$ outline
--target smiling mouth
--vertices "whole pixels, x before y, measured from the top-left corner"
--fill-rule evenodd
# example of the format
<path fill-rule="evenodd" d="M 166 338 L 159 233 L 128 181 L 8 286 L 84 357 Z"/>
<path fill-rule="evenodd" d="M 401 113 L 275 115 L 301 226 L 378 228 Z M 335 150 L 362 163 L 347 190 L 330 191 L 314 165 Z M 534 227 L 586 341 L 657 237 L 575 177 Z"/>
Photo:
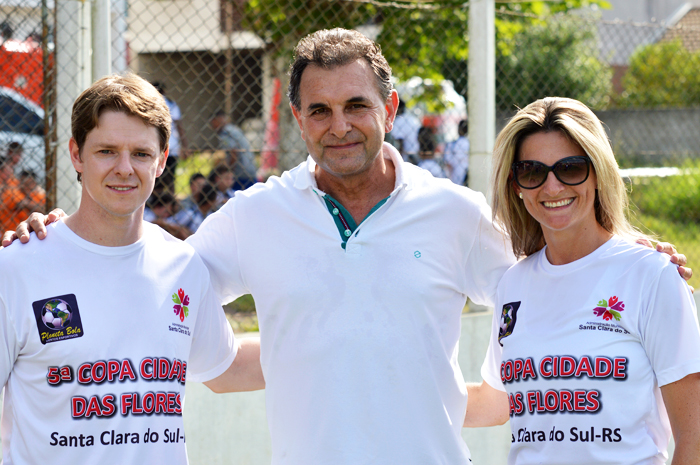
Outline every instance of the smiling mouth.
<path fill-rule="evenodd" d="M 135 189 L 135 187 L 124 187 L 118 186 L 120 187 L 114 186 L 113 186 L 110 188 L 122 192 L 130 190 Z"/>
<path fill-rule="evenodd" d="M 558 201 L 542 202 L 545 207 L 548 208 L 554 208 L 566 206 L 571 204 L 574 200 L 573 198 L 569 198 L 567 199 L 563 199 Z"/>

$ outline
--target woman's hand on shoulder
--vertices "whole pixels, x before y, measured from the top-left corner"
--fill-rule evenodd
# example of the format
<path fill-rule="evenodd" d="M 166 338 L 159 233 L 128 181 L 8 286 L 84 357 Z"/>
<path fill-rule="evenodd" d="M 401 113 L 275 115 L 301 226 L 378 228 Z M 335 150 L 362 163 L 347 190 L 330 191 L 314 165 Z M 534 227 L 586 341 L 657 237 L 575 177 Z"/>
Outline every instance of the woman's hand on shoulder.
<path fill-rule="evenodd" d="M 665 253 L 671 256 L 670 261 L 678 266 L 678 271 L 680 275 L 684 280 L 689 281 L 693 274 L 692 269 L 686 266 L 687 264 L 687 257 L 683 254 L 678 253 L 674 245 L 667 242 L 658 242 L 655 247 L 653 246 L 652 242 L 647 239 L 640 239 L 636 243 L 652 248 L 654 248 L 659 252 Z M 690 291 L 694 293 L 694 288 L 690 286 Z"/>

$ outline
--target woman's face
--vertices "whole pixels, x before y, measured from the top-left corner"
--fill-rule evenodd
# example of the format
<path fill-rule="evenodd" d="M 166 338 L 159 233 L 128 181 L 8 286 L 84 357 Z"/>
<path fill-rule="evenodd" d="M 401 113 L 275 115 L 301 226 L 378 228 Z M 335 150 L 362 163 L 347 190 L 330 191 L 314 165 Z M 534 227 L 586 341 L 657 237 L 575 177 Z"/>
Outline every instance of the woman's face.
<path fill-rule="evenodd" d="M 589 175 L 585 182 L 573 186 L 562 183 L 551 170 L 542 185 L 533 189 L 525 189 L 513 182 L 515 191 L 522 194 L 524 204 L 528 212 L 542 227 L 545 239 L 549 243 L 556 237 L 577 237 L 588 232 L 594 232 L 598 227 L 595 216 L 594 204 L 597 181 L 596 176 L 591 165 Z M 529 136 L 523 141 L 517 161 L 537 161 L 550 166 L 567 157 L 586 156 L 582 148 L 568 139 L 560 131 L 537 133 Z"/>

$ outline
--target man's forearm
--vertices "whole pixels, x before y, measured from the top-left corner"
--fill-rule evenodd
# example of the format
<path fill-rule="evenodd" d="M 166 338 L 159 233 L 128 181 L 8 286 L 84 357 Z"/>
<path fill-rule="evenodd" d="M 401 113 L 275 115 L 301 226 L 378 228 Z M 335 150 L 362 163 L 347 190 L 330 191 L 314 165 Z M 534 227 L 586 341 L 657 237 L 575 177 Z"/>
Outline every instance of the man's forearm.
<path fill-rule="evenodd" d="M 260 363 L 260 338 L 242 338 L 239 343 L 239 348 L 235 358 L 230 367 L 220 376 L 204 383 L 208 387 L 213 391 L 217 393 L 249 391 L 259 390 L 265 388 L 265 382 Z"/>

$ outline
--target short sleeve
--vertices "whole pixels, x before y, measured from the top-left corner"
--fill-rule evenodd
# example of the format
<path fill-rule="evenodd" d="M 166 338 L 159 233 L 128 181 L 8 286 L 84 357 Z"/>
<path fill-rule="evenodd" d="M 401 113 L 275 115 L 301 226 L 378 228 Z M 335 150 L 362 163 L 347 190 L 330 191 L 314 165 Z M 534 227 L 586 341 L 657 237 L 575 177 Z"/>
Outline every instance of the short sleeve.
<path fill-rule="evenodd" d="M 643 345 L 656 375 L 660 386 L 677 381 L 692 373 L 700 372 L 700 331 L 698 324 L 696 304 L 686 283 L 678 274 L 676 266 L 670 263 L 661 270 L 656 290 L 651 297 L 650 306 L 641 317 L 640 330 Z"/>
<path fill-rule="evenodd" d="M 232 329 L 225 316 L 224 312 L 212 287 L 210 285 L 202 300 L 197 316 L 188 363 L 187 376 L 188 380 L 198 382 L 206 382 L 219 376 L 227 370 L 235 358 L 238 347 Z"/>
<path fill-rule="evenodd" d="M 495 389 L 502 391 L 506 391 L 500 377 L 500 367 L 502 360 L 502 348 L 498 340 L 498 329 L 500 321 L 500 313 L 494 310 L 492 321 L 491 336 L 489 340 L 489 346 L 483 363 L 481 369 L 481 375 L 485 382 Z"/>
<path fill-rule="evenodd" d="M 237 196 L 227 202 L 221 209 L 206 218 L 194 235 L 190 236 L 186 241 L 193 246 L 208 268 L 213 286 L 216 293 L 221 299 L 223 303 L 229 303 L 244 294 L 248 293 L 242 278 L 239 263 L 236 229 L 233 218 Z"/>
<path fill-rule="evenodd" d="M 486 203 L 485 199 L 481 196 L 479 216 L 474 241 L 467 258 L 466 268 L 467 276 L 470 281 L 467 294 L 475 303 L 482 305 L 493 306 L 498 284 L 507 269 L 516 262 L 509 243 L 502 232 L 495 227 L 491 219 L 491 209 Z"/>
<path fill-rule="evenodd" d="M 0 391 L 5 385 L 14 366 L 16 360 L 19 354 L 19 344 L 15 326 L 11 319 L 6 304 L 0 295 Z"/>

